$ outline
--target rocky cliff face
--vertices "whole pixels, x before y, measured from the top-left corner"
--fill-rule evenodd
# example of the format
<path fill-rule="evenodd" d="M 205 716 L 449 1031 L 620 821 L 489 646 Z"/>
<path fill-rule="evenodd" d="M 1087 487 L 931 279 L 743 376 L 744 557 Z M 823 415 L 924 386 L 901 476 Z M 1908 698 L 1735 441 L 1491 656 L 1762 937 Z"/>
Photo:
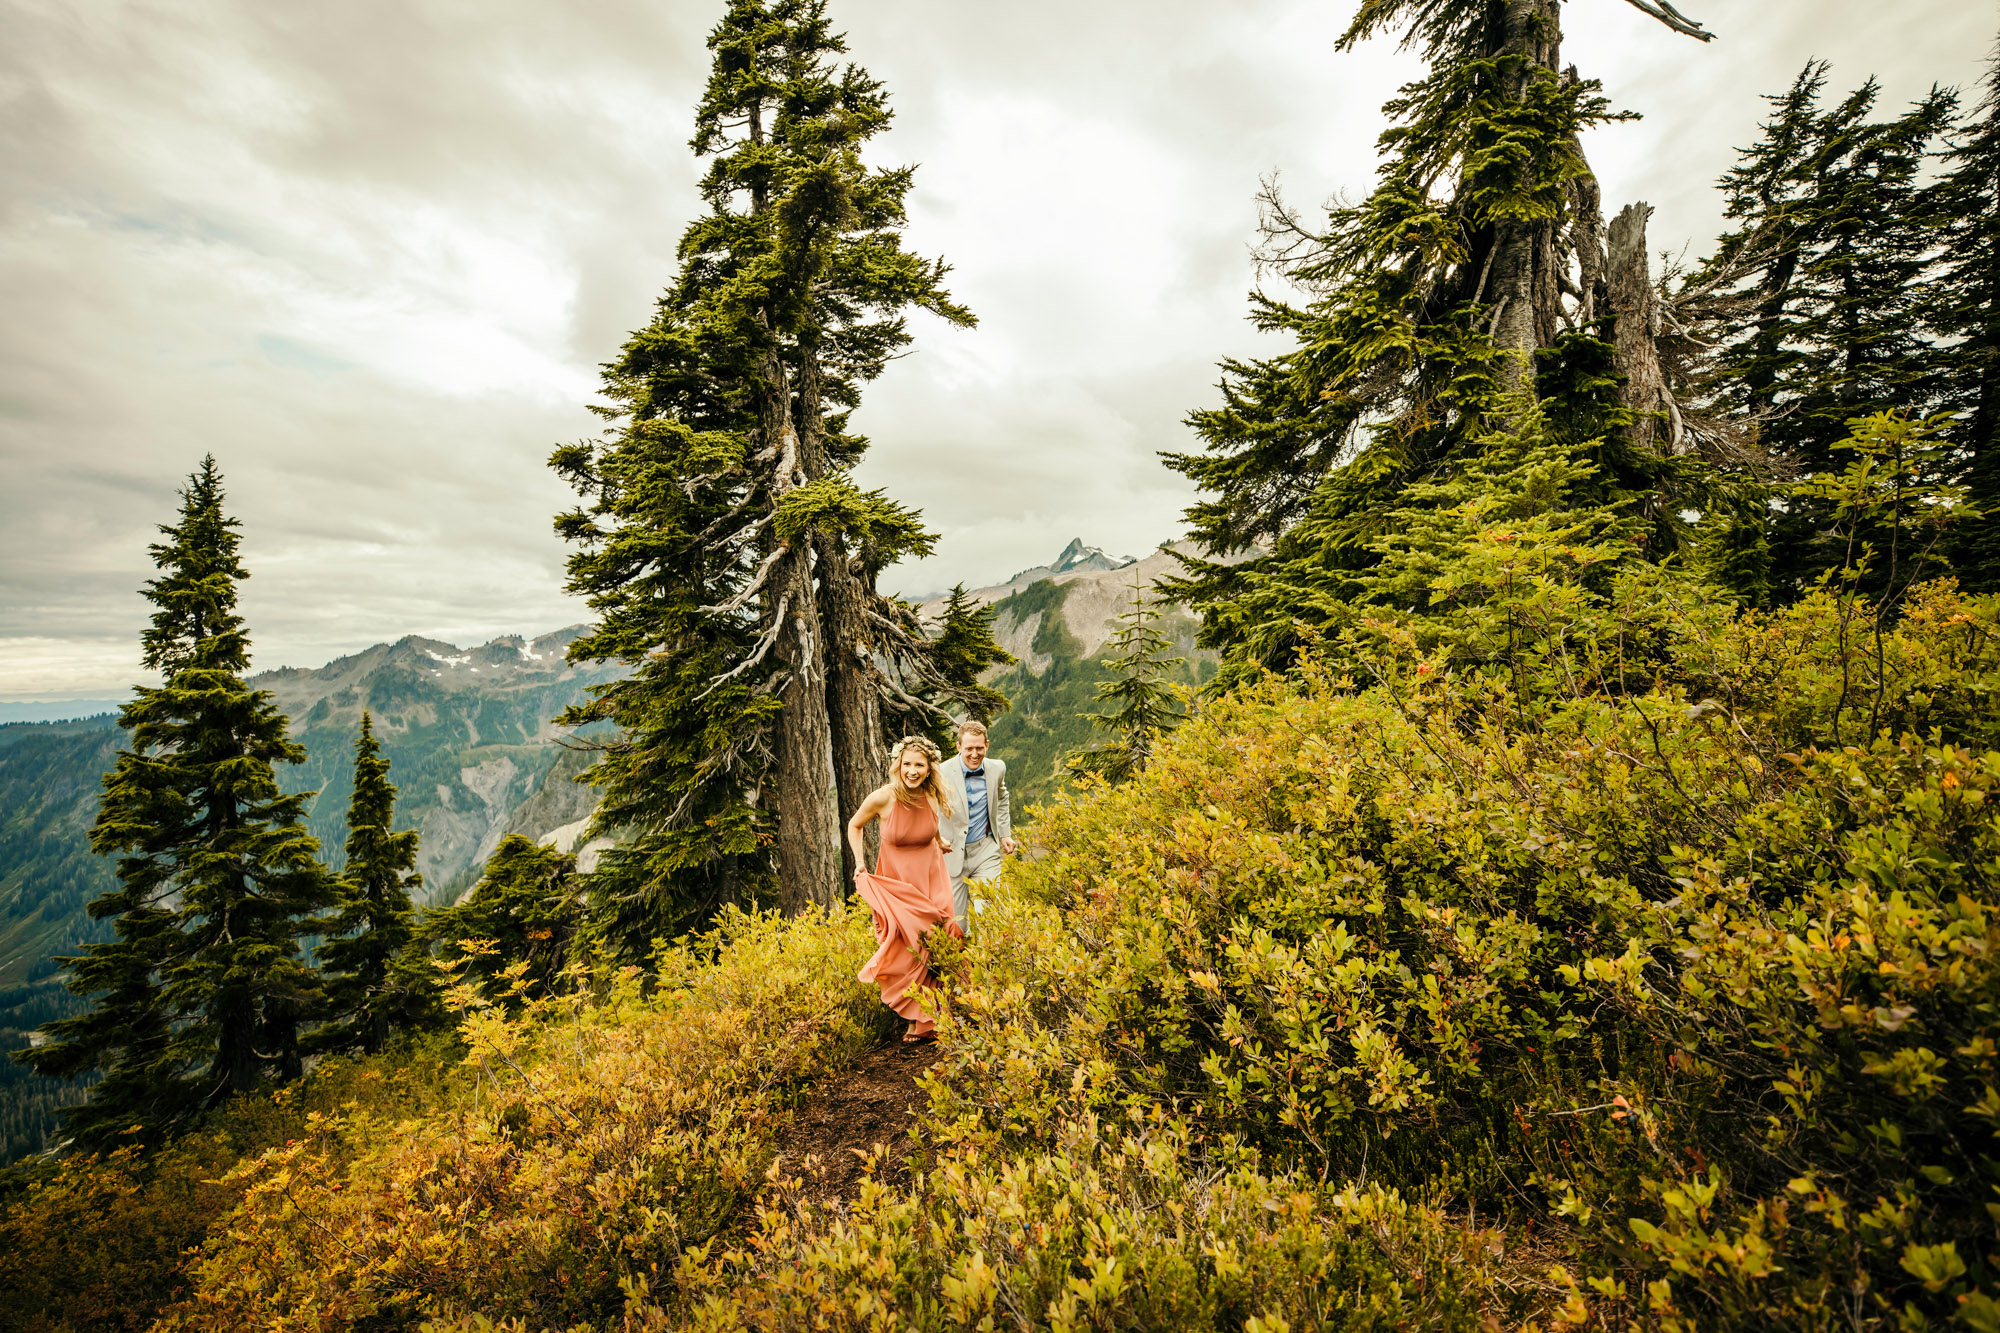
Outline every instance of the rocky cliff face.
<path fill-rule="evenodd" d="M 1117 629 L 1116 619 L 1130 609 L 1137 595 L 1150 594 L 1159 579 L 1182 568 L 1172 552 L 1182 547 L 1166 544 L 1140 559 L 1113 560 L 1076 538 L 1052 563 L 1023 571 L 1007 581 L 969 594 L 977 605 L 1000 605 L 995 636 L 1037 676 L 1045 672 L 1053 654 L 1034 648 L 1043 624 L 1045 595 L 1013 601 L 1044 580 L 1063 590 L 1059 613 L 1062 627 L 1075 641 L 1074 654 L 1093 658 Z M 1180 608 L 1163 606 L 1161 629 L 1182 639 L 1182 651 L 1199 655 L 1193 644 L 1194 619 Z M 942 596 L 923 602 L 921 612 L 927 620 L 935 620 L 946 602 Z"/>
<path fill-rule="evenodd" d="M 589 815 L 594 799 L 590 789 L 573 781 L 589 756 L 563 748 L 553 717 L 584 697 L 589 686 L 615 677 L 619 667 L 569 667 L 563 654 L 581 626 L 527 640 L 510 635 L 470 649 L 412 636 L 309 670 L 288 669 L 259 676 L 254 683 L 274 694 L 310 755 L 296 786 L 320 791 L 313 809 L 313 828 L 336 858 L 351 784 L 351 749 L 362 709 L 370 710 L 399 790 L 399 822 L 419 830 L 427 901 L 448 901 L 472 883 L 485 859 L 504 836 L 519 831 L 535 838 Z"/>

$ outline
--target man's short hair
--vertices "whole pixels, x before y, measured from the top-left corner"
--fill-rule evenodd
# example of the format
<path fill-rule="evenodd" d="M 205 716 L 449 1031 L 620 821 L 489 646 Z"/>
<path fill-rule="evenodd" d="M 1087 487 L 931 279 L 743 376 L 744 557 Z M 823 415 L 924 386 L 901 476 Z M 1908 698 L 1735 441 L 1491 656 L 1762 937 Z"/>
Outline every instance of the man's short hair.
<path fill-rule="evenodd" d="M 967 720 L 960 723 L 957 732 L 958 738 L 961 742 L 969 734 L 975 734 L 982 738 L 986 738 L 988 734 L 987 727 L 983 723 L 976 720 Z"/>

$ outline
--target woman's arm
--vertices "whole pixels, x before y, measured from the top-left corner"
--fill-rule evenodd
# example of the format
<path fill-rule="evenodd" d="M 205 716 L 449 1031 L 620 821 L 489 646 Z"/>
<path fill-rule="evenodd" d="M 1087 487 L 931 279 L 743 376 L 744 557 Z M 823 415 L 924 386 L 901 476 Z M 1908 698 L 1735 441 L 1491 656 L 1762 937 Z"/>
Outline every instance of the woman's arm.
<path fill-rule="evenodd" d="M 937 829 L 934 839 L 943 853 L 949 853 L 952 849 L 952 844 L 943 834 L 945 812 L 939 809 L 938 802 L 933 798 L 929 798 L 931 808 L 935 818 Z"/>
<path fill-rule="evenodd" d="M 866 870 L 865 847 L 863 839 L 863 833 L 867 825 L 883 814 L 891 797 L 890 787 L 883 786 L 870 794 L 846 824 L 847 837 L 858 873 Z"/>

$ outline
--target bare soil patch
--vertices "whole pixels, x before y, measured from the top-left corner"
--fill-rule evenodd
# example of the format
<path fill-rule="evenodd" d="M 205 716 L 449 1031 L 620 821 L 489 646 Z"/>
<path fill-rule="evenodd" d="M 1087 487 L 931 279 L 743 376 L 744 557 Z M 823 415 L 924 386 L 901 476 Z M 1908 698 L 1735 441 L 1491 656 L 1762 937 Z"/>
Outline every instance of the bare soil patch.
<path fill-rule="evenodd" d="M 848 1071 L 825 1084 L 795 1109 L 790 1123 L 777 1134 L 778 1168 L 785 1176 L 800 1178 L 803 1198 L 817 1204 L 849 1203 L 859 1190 L 865 1156 L 881 1149 L 884 1158 L 876 1177 L 886 1183 L 906 1183 L 908 1174 L 903 1161 L 913 1150 L 907 1135 L 925 1098 L 915 1081 L 940 1055 L 935 1042 L 905 1043 L 897 1039 L 863 1055 Z"/>

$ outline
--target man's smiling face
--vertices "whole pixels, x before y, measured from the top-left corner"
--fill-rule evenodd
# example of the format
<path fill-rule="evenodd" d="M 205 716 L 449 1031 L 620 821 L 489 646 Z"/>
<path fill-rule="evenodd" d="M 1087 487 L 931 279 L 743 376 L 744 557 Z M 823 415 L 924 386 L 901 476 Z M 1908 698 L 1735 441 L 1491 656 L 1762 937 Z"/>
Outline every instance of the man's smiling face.
<path fill-rule="evenodd" d="M 988 747 L 988 739 L 985 735 L 970 732 L 960 736 L 958 752 L 964 767 L 968 770 L 976 770 L 982 767 Z"/>

